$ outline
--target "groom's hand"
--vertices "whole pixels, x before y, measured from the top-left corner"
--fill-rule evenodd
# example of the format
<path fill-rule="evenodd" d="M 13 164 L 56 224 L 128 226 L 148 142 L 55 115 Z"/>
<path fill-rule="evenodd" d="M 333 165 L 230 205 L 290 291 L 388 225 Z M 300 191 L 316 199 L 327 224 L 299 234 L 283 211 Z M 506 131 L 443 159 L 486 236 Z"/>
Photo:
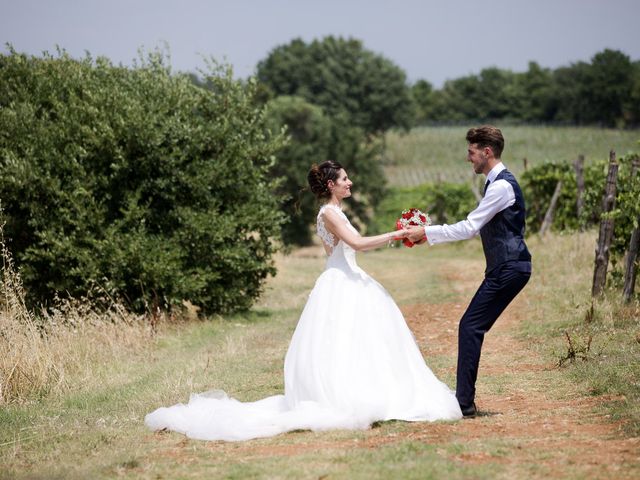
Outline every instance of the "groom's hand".
<path fill-rule="evenodd" d="M 425 232 L 424 227 L 417 226 L 407 227 L 408 232 L 407 237 L 409 240 L 415 244 L 421 244 L 425 242 L 427 238 Z"/>

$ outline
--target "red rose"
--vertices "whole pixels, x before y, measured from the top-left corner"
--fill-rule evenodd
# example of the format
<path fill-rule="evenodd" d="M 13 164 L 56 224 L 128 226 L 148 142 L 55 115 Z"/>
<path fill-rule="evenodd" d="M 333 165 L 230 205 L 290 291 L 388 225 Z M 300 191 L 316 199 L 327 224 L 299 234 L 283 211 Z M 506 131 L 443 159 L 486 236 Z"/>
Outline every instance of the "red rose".
<path fill-rule="evenodd" d="M 406 210 L 401 213 L 401 217 L 396 223 L 396 228 L 397 230 L 401 229 L 403 225 L 412 226 L 422 226 L 427 225 L 431 223 L 427 214 L 425 214 L 417 208 L 411 208 Z M 413 242 L 406 238 L 402 240 L 404 245 L 410 248 L 417 244 Z M 399 240 L 399 238 L 395 238 L 395 240 Z M 421 241 L 417 243 L 424 243 Z"/>

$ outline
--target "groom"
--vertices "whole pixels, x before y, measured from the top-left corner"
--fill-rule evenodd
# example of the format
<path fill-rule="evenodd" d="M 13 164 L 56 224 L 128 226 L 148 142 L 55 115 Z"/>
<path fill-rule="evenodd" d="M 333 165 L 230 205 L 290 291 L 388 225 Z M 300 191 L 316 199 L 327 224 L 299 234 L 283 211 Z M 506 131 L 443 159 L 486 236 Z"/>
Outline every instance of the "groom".
<path fill-rule="evenodd" d="M 427 241 L 431 244 L 469 239 L 480 233 L 486 262 L 485 278 L 461 319 L 459 327 L 456 395 L 464 417 L 474 417 L 477 413 L 475 402 L 475 386 L 484 336 L 507 306 L 528 282 L 531 274 L 531 256 L 524 241 L 525 223 L 525 205 L 522 192 L 513 174 L 506 169 L 500 159 L 504 144 L 504 139 L 500 130 L 492 126 L 483 126 L 468 130 L 466 137 L 468 144 L 467 160 L 472 163 L 475 173 L 487 175 L 484 195 L 477 208 L 468 215 L 466 219 L 452 225 L 436 225 L 424 227 L 411 227 L 408 238 L 415 243 Z"/>

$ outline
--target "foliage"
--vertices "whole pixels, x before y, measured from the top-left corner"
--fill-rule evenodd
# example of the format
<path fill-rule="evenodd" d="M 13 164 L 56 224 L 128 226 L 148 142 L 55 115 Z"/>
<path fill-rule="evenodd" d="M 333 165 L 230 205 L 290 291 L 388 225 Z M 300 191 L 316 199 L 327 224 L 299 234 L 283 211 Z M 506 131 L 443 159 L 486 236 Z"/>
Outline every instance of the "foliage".
<path fill-rule="evenodd" d="M 488 121 L 503 120 L 533 122 L 557 122 L 566 124 L 616 127 L 640 124 L 639 106 L 640 92 L 640 61 L 632 62 L 627 55 L 617 50 L 606 49 L 593 55 L 590 63 L 580 62 L 552 70 L 540 67 L 536 62 L 530 62 L 527 71 L 518 73 L 493 67 L 484 69 L 477 75 L 470 75 L 447 81 L 440 90 L 426 89 L 420 80 L 411 90 L 417 106 L 417 123 L 444 121 Z"/>
<path fill-rule="evenodd" d="M 593 225 L 598 221 L 600 204 L 592 192 L 604 187 L 601 162 L 584 168 L 584 173 L 586 194 L 582 217 L 577 217 L 577 188 L 574 167 L 566 162 L 556 163 L 547 162 L 528 170 L 521 176 L 521 186 L 524 194 L 527 211 L 527 229 L 531 232 L 536 232 L 540 229 L 558 181 L 562 181 L 562 187 L 554 215 L 553 227 L 557 230 L 575 230 L 588 225 Z"/>
<path fill-rule="evenodd" d="M 388 193 L 378 207 L 371 229 L 375 233 L 387 232 L 395 228 L 395 223 L 404 209 L 417 208 L 430 215 L 431 221 L 437 224 L 454 223 L 463 219 L 478 205 L 471 189 L 468 185 L 445 183 L 430 183 L 414 187 L 389 189 Z"/>
<path fill-rule="evenodd" d="M 425 80 L 421 79 L 411 86 L 411 92 L 415 107 L 415 124 L 421 124 L 427 122 L 430 118 L 431 114 L 430 109 L 431 105 L 433 88 L 432 84 Z"/>
<path fill-rule="evenodd" d="M 288 220 L 282 227 L 283 242 L 290 245 L 309 245 L 313 236 L 310 227 L 315 221 L 318 208 L 318 203 L 307 187 L 307 174 L 311 165 L 329 159 L 339 159 L 354 182 L 354 195 L 346 204 L 353 222 L 361 227 L 368 223 L 372 212 L 383 195 L 385 184 L 381 165 L 382 143 L 378 137 L 367 137 L 360 128 L 350 125 L 343 116 L 329 118 L 321 108 L 310 103 L 299 97 L 279 96 L 269 102 L 266 109 L 266 124 L 274 133 L 285 127 L 290 141 L 278 152 L 273 174 L 283 179 L 276 192 L 284 198 L 282 209 Z"/>
<path fill-rule="evenodd" d="M 385 192 L 385 181 L 382 166 L 383 140 L 378 133 L 392 126 L 409 127 L 413 115 L 411 95 L 403 71 L 388 60 L 365 49 L 358 40 L 329 37 L 308 44 L 298 38 L 274 49 L 258 66 L 260 97 L 265 98 L 267 91 L 273 99 L 268 103 L 269 124 L 274 131 L 285 125 L 291 136 L 289 145 L 279 152 L 276 171 L 286 179 L 279 191 L 286 196 L 283 210 L 289 221 L 283 228 L 283 238 L 287 244 L 305 245 L 311 242 L 310 225 L 314 222 L 317 207 L 310 193 L 301 194 L 301 188 L 306 187 L 306 175 L 312 163 L 330 159 L 336 160 L 343 164 L 354 182 L 354 195 L 347 203 L 352 221 L 361 227 L 367 224 L 372 213 Z"/>
<path fill-rule="evenodd" d="M 616 198 L 616 207 L 612 214 L 614 218 L 614 236 L 611 248 L 611 258 L 614 268 L 612 279 L 622 286 L 624 280 L 623 273 L 623 259 L 629 247 L 633 229 L 638 227 L 640 222 L 640 157 L 636 154 L 631 154 L 620 158 Z M 636 173 L 632 176 L 634 160 L 638 162 Z"/>
<path fill-rule="evenodd" d="M 629 57 L 619 51 L 607 49 L 596 54 L 592 59 L 582 100 L 588 107 L 586 114 L 580 121 L 584 123 L 597 123 L 608 126 L 617 126 L 624 123 L 624 114 L 623 110 L 626 100 L 630 96 L 633 83 L 634 69 Z"/>
<path fill-rule="evenodd" d="M 575 232 L 558 234 L 551 231 L 546 238 L 533 237 L 527 241 L 533 254 L 535 271 L 539 274 L 539 281 L 529 283 L 524 292 L 535 298 L 545 300 L 530 303 L 532 322 L 522 322 L 522 327 L 528 344 L 533 345 L 547 357 L 555 357 L 556 361 L 571 355 L 572 346 L 576 354 L 582 349 L 582 357 L 566 363 L 557 373 L 575 382 L 576 388 L 592 396 L 603 396 L 610 399 L 597 407 L 604 419 L 606 415 L 630 436 L 637 436 L 640 431 L 640 411 L 637 406 L 640 399 L 640 364 L 638 360 L 640 353 L 640 302 L 624 303 L 619 291 L 605 291 L 604 295 L 594 300 L 591 296 L 591 286 L 594 262 L 594 249 L 597 239 L 597 230 L 593 229 L 581 233 Z"/>
<path fill-rule="evenodd" d="M 329 157 L 331 134 L 331 120 L 325 116 L 321 108 L 307 102 L 300 97 L 280 96 L 267 103 L 266 118 L 266 126 L 275 132 L 284 127 L 290 138 L 288 143 L 278 152 L 273 174 L 284 179 L 277 190 L 284 199 L 282 208 L 289 221 L 282 226 L 283 241 L 287 244 L 307 245 L 311 243 L 310 225 L 314 220 L 318 209 L 313 195 L 305 189 L 307 182 L 307 174 L 312 163 L 320 163 Z"/>
<path fill-rule="evenodd" d="M 530 121 L 550 121 L 551 84 L 552 78 L 551 73 L 534 62 L 530 62 L 528 71 L 523 73 L 515 73 L 508 70 L 492 67 L 483 69 L 478 75 L 470 75 L 447 81 L 440 90 L 433 90 L 425 94 L 414 90 L 414 96 L 421 107 L 422 116 L 417 119 L 423 123 L 433 121 L 461 121 L 465 120 L 478 121 L 504 119 Z"/>
<path fill-rule="evenodd" d="M 268 274 L 275 273 L 271 261 L 282 218 L 269 172 L 282 139 L 265 134 L 262 113 L 252 102 L 253 82 L 243 85 L 233 79 L 230 70 L 211 64 L 206 79 L 210 89 L 197 88 L 187 76 L 172 75 L 161 54 L 151 54 L 134 69 L 113 66 L 105 58 L 76 60 L 63 53 L 56 56 L 32 57 L 12 51 L 0 59 L 0 196 L 7 220 L 5 231 L 23 277 L 30 304 L 50 301 L 57 293 L 80 297 L 95 283 L 125 299 L 138 312 L 152 304 L 166 307 L 187 300 L 201 306 L 206 313 L 249 308 Z"/>
<path fill-rule="evenodd" d="M 353 184 L 351 189 L 353 196 L 346 201 L 346 205 L 351 223 L 362 231 L 368 226 L 379 203 L 386 194 L 386 180 L 382 166 L 382 160 L 384 149 L 383 137 L 368 135 L 359 127 L 352 125 L 344 114 L 332 118 L 332 134 L 329 152 L 329 158 L 336 159 L 344 166 Z"/>
<path fill-rule="evenodd" d="M 158 328 L 159 315 L 149 316 L 156 321 L 146 322 L 144 316 L 133 314 L 102 292 L 95 292 L 93 299 L 57 299 L 51 311 L 38 316 L 26 306 L 24 290 L 21 277 L 15 269 L 13 259 L 3 239 L 3 224 L 0 224 L 0 254 L 1 260 L 0 283 L 0 379 L 0 404 L 4 407 L 11 403 L 20 403 L 76 388 L 88 378 L 93 378 L 95 374 L 93 366 L 120 356 L 143 351 L 153 344 L 152 339 Z"/>
<path fill-rule="evenodd" d="M 575 230 L 579 228 L 598 225 L 602 214 L 602 205 L 608 168 L 608 161 L 602 160 L 584 168 L 585 191 L 584 196 L 584 208 L 581 217 L 577 217 L 577 190 L 574 167 L 566 163 L 546 163 L 531 169 L 522 175 L 522 185 L 527 205 L 527 226 L 532 233 L 539 230 L 557 182 L 562 180 L 562 189 L 554 215 L 553 227 L 557 230 Z M 637 226 L 640 215 L 640 171 L 633 175 L 633 161 L 638 158 L 638 154 L 629 154 L 619 158 L 616 198 L 616 207 L 611 214 L 614 219 L 614 236 L 610 251 L 613 264 L 620 262 L 629 246 L 632 230 Z"/>
<path fill-rule="evenodd" d="M 301 39 L 294 39 L 288 44 L 276 47 L 257 67 L 257 78 L 276 95 L 295 95 L 323 108 L 330 117 L 346 116 L 346 122 L 361 128 L 367 133 L 376 133 L 394 126 L 409 127 L 413 119 L 413 103 L 404 71 L 387 59 L 364 48 L 360 40 L 329 36 L 319 40 L 315 40 L 308 44 Z"/>

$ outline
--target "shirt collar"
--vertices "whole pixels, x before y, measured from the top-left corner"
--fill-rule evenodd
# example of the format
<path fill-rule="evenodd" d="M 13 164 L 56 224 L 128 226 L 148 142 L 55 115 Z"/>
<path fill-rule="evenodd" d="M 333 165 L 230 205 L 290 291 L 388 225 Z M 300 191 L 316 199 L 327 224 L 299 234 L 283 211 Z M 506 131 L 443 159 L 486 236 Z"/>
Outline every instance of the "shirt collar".
<path fill-rule="evenodd" d="M 501 172 L 506 169 L 506 168 L 502 162 L 500 162 L 494 166 L 487 175 L 487 179 L 491 184 L 495 180 L 496 176 Z"/>

